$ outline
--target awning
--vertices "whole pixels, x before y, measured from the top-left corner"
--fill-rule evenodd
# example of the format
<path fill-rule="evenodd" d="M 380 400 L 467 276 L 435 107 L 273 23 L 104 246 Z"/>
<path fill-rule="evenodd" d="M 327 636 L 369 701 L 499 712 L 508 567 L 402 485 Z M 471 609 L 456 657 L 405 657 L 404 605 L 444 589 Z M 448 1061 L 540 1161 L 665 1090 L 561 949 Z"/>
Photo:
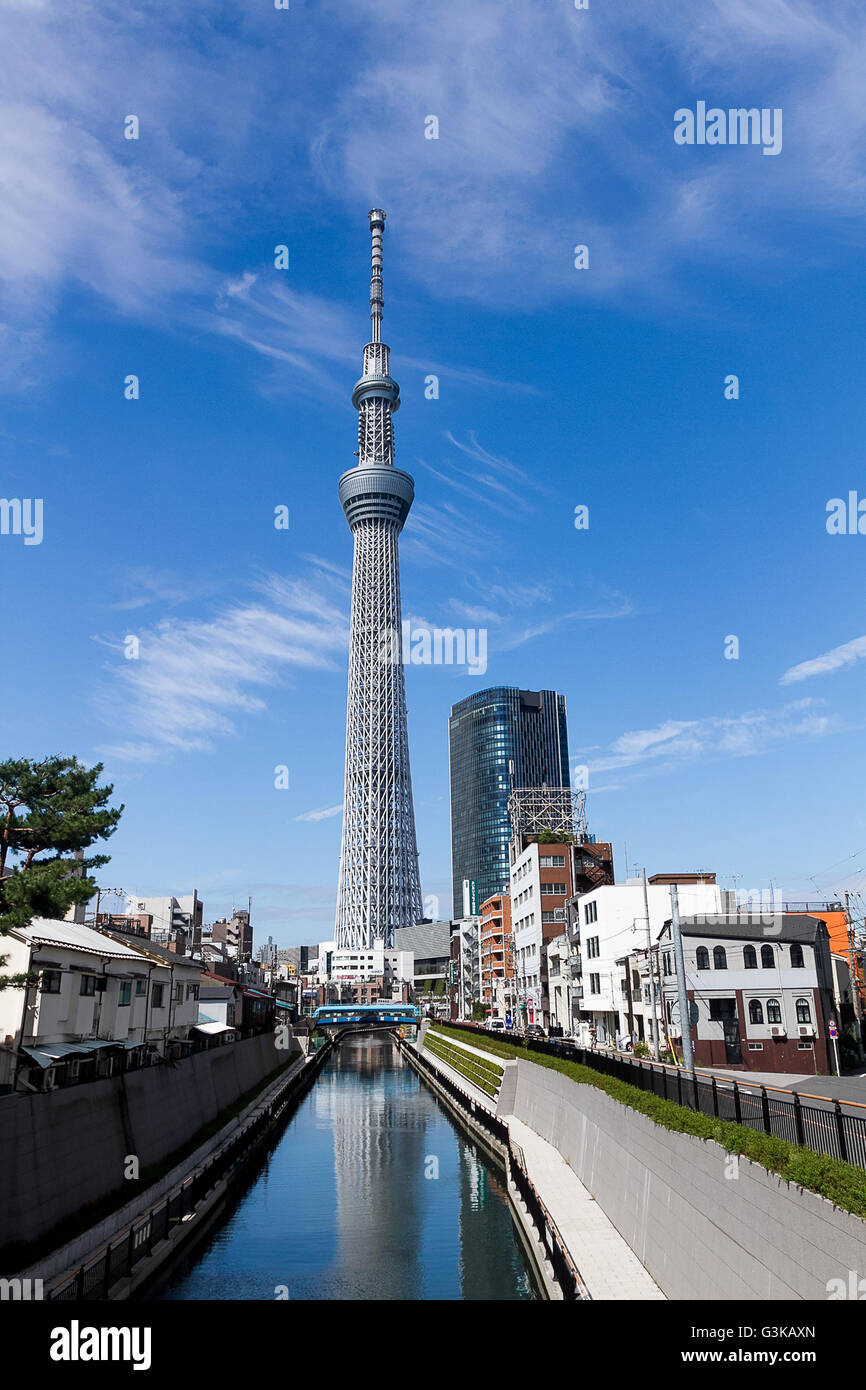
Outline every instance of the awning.
<path fill-rule="evenodd" d="M 204 1023 L 199 1023 L 193 1026 L 193 1030 L 204 1034 L 211 1035 L 228 1032 L 235 1032 L 234 1027 L 215 1021 Z"/>
<path fill-rule="evenodd" d="M 71 1043 L 46 1043 L 39 1047 L 29 1046 L 22 1046 L 20 1051 L 44 1068 L 71 1056 L 83 1056 L 114 1048 L 128 1050 L 146 1046 L 143 1041 L 119 1040 L 86 1039 Z"/>
<path fill-rule="evenodd" d="M 43 1048 L 23 1046 L 20 1050 L 39 1065 L 44 1068 L 50 1067 L 57 1061 L 70 1055 L 80 1055 L 84 1050 L 80 1045 L 64 1044 L 46 1044 Z"/>

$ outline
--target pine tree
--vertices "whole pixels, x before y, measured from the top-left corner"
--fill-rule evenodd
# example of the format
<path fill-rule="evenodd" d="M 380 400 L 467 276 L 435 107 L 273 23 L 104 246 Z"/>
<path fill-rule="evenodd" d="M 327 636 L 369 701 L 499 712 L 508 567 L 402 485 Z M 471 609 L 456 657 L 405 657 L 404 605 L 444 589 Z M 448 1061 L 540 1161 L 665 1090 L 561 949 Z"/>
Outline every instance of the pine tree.
<path fill-rule="evenodd" d="M 124 807 L 112 808 L 107 805 L 114 786 L 98 786 L 103 764 L 88 769 L 75 758 L 54 756 L 38 761 L 17 758 L 0 762 L 0 936 L 28 924 L 35 916 L 62 919 L 71 905 L 86 902 L 96 893 L 96 884 L 87 872 L 109 862 L 109 856 L 74 857 L 99 839 L 106 839 L 114 832 Z M 25 983 L 26 976 L 0 976 L 0 989 Z M 0 972 L 9 957 L 0 956 Z"/>

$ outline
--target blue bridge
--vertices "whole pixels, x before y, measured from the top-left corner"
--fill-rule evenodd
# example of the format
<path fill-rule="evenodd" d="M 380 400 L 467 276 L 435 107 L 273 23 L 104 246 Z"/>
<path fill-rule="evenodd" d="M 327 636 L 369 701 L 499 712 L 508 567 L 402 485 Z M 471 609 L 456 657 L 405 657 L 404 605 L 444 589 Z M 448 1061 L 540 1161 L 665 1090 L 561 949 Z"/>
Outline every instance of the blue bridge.
<path fill-rule="evenodd" d="M 368 1004 L 330 1004 L 317 1007 L 312 1014 L 312 1023 L 318 1027 L 351 1027 L 353 1031 L 365 1028 L 387 1028 L 403 1026 L 419 1026 L 421 1019 L 421 1009 L 416 1005 L 399 1002 L 383 1002 Z"/>

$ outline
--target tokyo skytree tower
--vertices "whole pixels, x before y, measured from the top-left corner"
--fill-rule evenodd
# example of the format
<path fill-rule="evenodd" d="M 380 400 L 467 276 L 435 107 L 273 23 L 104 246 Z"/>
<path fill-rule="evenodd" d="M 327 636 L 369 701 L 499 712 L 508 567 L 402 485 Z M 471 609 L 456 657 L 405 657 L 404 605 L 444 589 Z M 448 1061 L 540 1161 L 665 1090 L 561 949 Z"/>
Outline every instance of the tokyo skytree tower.
<path fill-rule="evenodd" d="M 395 929 L 419 921 L 422 912 L 408 746 L 405 688 L 401 644 L 402 634 L 398 539 L 415 496 L 412 476 L 394 467 L 393 413 L 399 408 L 399 385 L 390 377 L 389 347 L 381 342 L 383 210 L 369 212 L 372 244 L 371 308 L 372 340 L 364 348 L 362 373 L 351 398 L 359 413 L 358 464 L 340 477 L 339 497 L 354 538 L 346 735 L 344 812 L 335 935 L 337 949 L 370 949 L 376 940 L 393 949 Z"/>

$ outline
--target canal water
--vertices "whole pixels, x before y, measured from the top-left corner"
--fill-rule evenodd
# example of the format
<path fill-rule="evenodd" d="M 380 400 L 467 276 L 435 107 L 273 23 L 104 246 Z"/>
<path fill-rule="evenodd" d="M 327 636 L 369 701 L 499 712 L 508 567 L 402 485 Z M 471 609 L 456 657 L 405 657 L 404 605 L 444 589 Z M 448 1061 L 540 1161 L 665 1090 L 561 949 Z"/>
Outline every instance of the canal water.
<path fill-rule="evenodd" d="M 345 1039 L 334 1051 L 250 1185 L 204 1245 L 190 1252 L 150 1297 L 179 1300 L 256 1299 L 391 1300 L 518 1300 L 535 1298 L 535 1285 L 512 1221 L 502 1173 L 455 1122 L 385 1034 Z"/>

